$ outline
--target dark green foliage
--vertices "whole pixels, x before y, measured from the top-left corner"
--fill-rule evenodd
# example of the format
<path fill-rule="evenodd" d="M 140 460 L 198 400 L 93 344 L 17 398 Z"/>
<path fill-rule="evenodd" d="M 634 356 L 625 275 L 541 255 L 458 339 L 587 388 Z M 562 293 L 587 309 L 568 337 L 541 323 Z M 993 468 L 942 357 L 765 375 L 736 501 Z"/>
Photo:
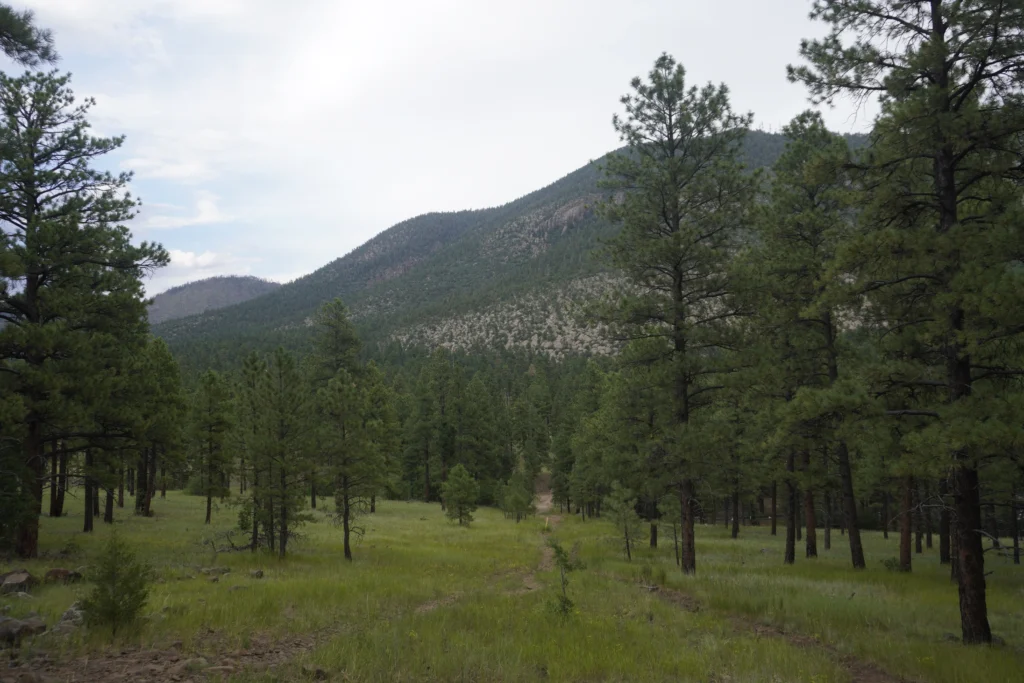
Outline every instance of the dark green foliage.
<path fill-rule="evenodd" d="M 111 532 L 101 554 L 95 563 L 95 569 L 88 577 L 93 583 L 92 592 L 81 602 L 87 625 L 98 627 L 110 627 L 113 636 L 121 629 L 132 624 L 140 615 L 148 600 L 151 571 L 147 565 L 137 560 L 136 556 L 116 532 Z"/>
<path fill-rule="evenodd" d="M 564 617 L 570 615 L 574 607 L 573 601 L 568 596 L 569 573 L 586 568 L 579 558 L 579 545 L 575 546 L 571 553 L 566 551 L 555 538 L 547 538 L 547 546 L 551 549 L 555 564 L 559 571 L 559 581 L 560 591 L 556 596 L 554 607 L 555 612 Z"/>
<path fill-rule="evenodd" d="M 469 525 L 473 519 L 472 513 L 476 510 L 479 493 L 479 485 L 465 468 L 460 464 L 452 468 L 447 479 L 442 486 L 442 499 L 444 503 L 446 516 L 460 525 Z"/>
<path fill-rule="evenodd" d="M 621 536 L 623 547 L 627 560 L 632 560 L 632 550 L 640 534 L 641 518 L 636 514 L 637 500 L 632 491 L 623 487 L 617 482 L 612 482 L 611 491 L 605 499 L 606 516 L 613 524 Z"/>
<path fill-rule="evenodd" d="M 51 31 L 36 26 L 33 12 L 29 10 L 17 11 L 7 4 L 0 4 L 0 48 L 7 57 L 25 66 L 35 66 L 42 62 L 56 62 L 58 57 L 54 47 Z"/>
<path fill-rule="evenodd" d="M 533 498 L 533 489 L 524 473 L 517 472 L 501 490 L 499 504 L 506 517 L 519 522 L 534 511 Z"/>
<path fill-rule="evenodd" d="M 343 527 L 345 558 L 352 560 L 350 537 L 352 533 L 362 534 L 362 528 L 354 525 L 359 516 L 369 510 L 372 498 L 385 489 L 389 472 L 388 455 L 392 449 L 397 425 L 391 395 L 375 365 L 371 364 L 356 377 L 341 368 L 320 392 L 318 398 L 325 420 L 321 427 L 321 442 L 327 454 L 328 472 L 334 487 L 337 516 Z"/>
<path fill-rule="evenodd" d="M 856 180 L 863 191 L 860 231 L 841 248 L 833 268 L 850 276 L 852 289 L 867 303 L 859 312 L 881 357 L 871 379 L 890 417 L 901 417 L 899 449 L 950 475 L 963 639 L 966 644 L 991 642 L 987 611 L 979 481 L 985 464 L 1018 444 L 1019 411 L 1007 409 L 1007 394 L 1017 395 L 1024 327 L 1024 310 L 1018 303 L 1024 275 L 1019 263 L 1023 249 L 1021 138 L 1024 133 L 1024 99 L 1019 76 L 1024 70 L 1024 5 L 999 1 L 910 3 L 899 0 L 816 0 L 812 15 L 830 27 L 824 39 L 803 42 L 801 52 L 808 64 L 790 69 L 790 78 L 806 83 L 815 101 L 879 93 L 883 111 L 875 123 L 869 149 L 858 159 Z"/>
<path fill-rule="evenodd" d="M 193 479 L 198 481 L 198 495 L 206 496 L 206 525 L 211 522 L 212 497 L 224 497 L 230 494 L 230 480 L 233 468 L 233 458 L 229 446 L 228 436 L 232 426 L 233 417 L 231 413 L 229 385 L 216 373 L 208 370 L 200 379 L 192 399 L 190 446 L 190 467 Z"/>
<path fill-rule="evenodd" d="M 740 162 L 741 144 L 752 116 L 733 113 L 725 85 L 686 86 L 684 68 L 667 55 L 660 56 L 645 81 L 637 77 L 631 82 L 632 93 L 621 98 L 627 114 L 612 121 L 630 153 L 612 156 L 606 160 L 607 187 L 621 192 L 621 200 L 602 204 L 603 215 L 622 228 L 620 233 L 606 245 L 605 259 L 623 274 L 630 287 L 608 305 L 607 317 L 640 343 L 633 346 L 634 361 L 652 367 L 672 413 L 662 417 L 661 442 L 652 445 L 661 458 L 658 466 L 667 487 L 675 489 L 683 502 L 682 570 L 688 574 L 696 571 L 693 522 L 695 484 L 703 475 L 699 454 L 707 448 L 707 433 L 699 427 L 721 386 L 719 376 L 728 370 L 722 355 L 739 340 L 734 320 L 743 314 L 727 264 L 743 243 L 743 228 L 749 223 L 759 179 L 745 172 Z"/>
<path fill-rule="evenodd" d="M 103 139 L 90 136 L 86 117 L 93 101 L 76 104 L 67 76 L 39 73 L 13 78 L 0 74 L 0 220 L 5 226 L 0 236 L 0 355 L 7 395 L 18 396 L 14 410 L 23 410 L 20 434 L 22 463 L 29 475 L 22 483 L 22 500 L 31 501 L 17 541 L 17 551 L 28 558 L 37 554 L 38 526 L 36 519 L 41 507 L 45 443 L 67 433 L 86 434 L 101 451 L 114 451 L 116 440 L 136 438 L 131 370 L 147 343 L 142 277 L 168 262 L 167 252 L 155 244 L 133 244 L 128 229 L 120 225 L 134 215 L 135 200 L 125 193 L 130 174 L 115 175 L 94 168 L 95 159 L 120 147 L 122 138 Z"/>

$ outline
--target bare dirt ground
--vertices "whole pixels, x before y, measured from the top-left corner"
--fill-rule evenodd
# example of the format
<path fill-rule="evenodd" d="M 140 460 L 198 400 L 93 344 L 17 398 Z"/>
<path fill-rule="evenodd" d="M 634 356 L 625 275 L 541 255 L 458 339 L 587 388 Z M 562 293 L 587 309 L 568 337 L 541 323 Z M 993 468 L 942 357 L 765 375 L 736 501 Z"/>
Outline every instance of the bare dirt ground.
<path fill-rule="evenodd" d="M 781 638 L 791 645 L 802 648 L 823 650 L 842 667 L 846 670 L 852 683 L 911 683 L 908 679 L 890 674 L 875 664 L 841 652 L 833 646 L 818 639 L 806 635 L 786 631 L 778 627 L 758 622 L 749 618 L 734 616 L 730 620 L 735 630 L 740 633 L 752 634 L 756 637 Z M 702 606 L 697 599 L 680 591 L 658 586 L 644 586 L 662 600 L 689 612 L 701 612 Z"/>

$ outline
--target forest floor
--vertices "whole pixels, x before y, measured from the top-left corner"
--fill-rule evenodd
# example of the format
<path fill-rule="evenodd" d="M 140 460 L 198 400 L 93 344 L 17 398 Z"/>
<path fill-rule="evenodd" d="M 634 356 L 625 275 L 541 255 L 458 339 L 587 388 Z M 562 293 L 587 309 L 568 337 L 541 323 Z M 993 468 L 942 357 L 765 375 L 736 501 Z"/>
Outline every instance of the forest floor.
<path fill-rule="evenodd" d="M 69 635 L 44 634 L 24 644 L 13 669 L 0 664 L 0 682 L 234 681 L 240 683 L 310 681 L 726 681 L 888 683 L 894 681 L 985 682 L 1021 681 L 1024 670 L 1024 569 L 993 552 L 986 555 L 991 623 L 1004 645 L 968 648 L 958 643 L 957 592 L 933 549 L 915 557 L 913 574 L 890 573 L 882 563 L 897 554 L 898 537 L 867 533 L 868 570 L 850 570 L 845 537 L 833 533 L 833 549 L 787 568 L 782 563 L 783 538 L 758 527 L 743 527 L 736 541 L 721 526 L 697 528 L 698 575 L 686 578 L 677 570 L 671 532 L 663 527 L 660 548 L 637 547 L 629 563 L 611 526 L 552 510 L 517 524 L 493 509 L 480 509 L 469 529 L 448 523 L 437 504 L 385 502 L 361 521 L 367 530 L 350 564 L 343 559 L 340 530 L 319 510 L 283 562 L 267 554 L 212 552 L 210 543 L 232 528 L 237 511 L 222 505 L 210 526 L 203 525 L 203 500 L 174 492 L 154 502 L 155 517 L 142 520 L 120 509 L 116 529 L 157 570 L 144 621 L 118 636 L 81 629 Z M 0 563 L 0 572 L 23 565 L 39 576 L 52 567 L 87 568 L 110 528 L 99 522 L 94 534 L 81 534 L 82 513 L 43 521 L 42 538 L 47 557 L 30 563 Z M 89 588 L 87 584 L 38 586 L 30 600 L 0 596 L 0 607 L 16 618 L 35 611 L 51 626 Z M 568 594 L 576 608 L 565 618 L 554 609 L 559 577 L 545 542 L 551 536 L 568 548 L 578 543 L 585 568 L 569 575 Z M 230 568 L 215 582 L 200 569 Z"/>

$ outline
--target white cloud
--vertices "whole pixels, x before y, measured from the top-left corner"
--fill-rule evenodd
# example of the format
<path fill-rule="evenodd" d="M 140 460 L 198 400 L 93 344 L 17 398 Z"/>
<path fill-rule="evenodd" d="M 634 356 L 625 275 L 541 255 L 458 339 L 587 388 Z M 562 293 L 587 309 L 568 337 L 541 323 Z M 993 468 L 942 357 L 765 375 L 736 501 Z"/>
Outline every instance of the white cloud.
<path fill-rule="evenodd" d="M 217 206 L 217 196 L 207 191 L 199 191 L 196 198 L 195 211 L 192 215 L 185 216 L 168 214 L 142 215 L 133 227 L 142 230 L 172 229 L 190 226 L 227 223 L 234 219 L 230 215 L 223 213 Z M 157 206 L 165 210 L 171 209 L 180 211 L 180 208 L 173 205 L 163 204 Z"/>
<path fill-rule="evenodd" d="M 549 183 L 619 144 L 609 122 L 632 76 L 645 74 L 661 51 L 673 53 L 688 69 L 690 83 L 728 82 L 737 110 L 754 110 L 756 121 L 776 130 L 806 106 L 806 92 L 785 80 L 785 64 L 795 61 L 800 37 L 822 34 L 806 20 L 806 3 L 752 0 L 712 3 L 701 0 L 635 0 L 627 6 L 607 0 L 525 0 L 508 4 L 475 0 L 398 0 L 388 3 L 324 0 L 25 0 L 43 26 L 53 27 L 63 69 L 74 72 L 76 93 L 96 97 L 95 130 L 128 136 L 118 160 L 124 169 L 135 171 L 136 189 L 145 203 L 136 227 L 155 230 L 236 220 L 238 226 L 217 230 L 216 241 L 168 232 L 169 245 L 182 253 L 273 254 L 253 265 L 259 274 L 307 272 L 348 251 L 395 222 L 426 211 L 474 208 L 503 203 Z M 212 194 L 189 213 L 149 208 L 199 187 Z M 852 123 L 847 109 L 825 113 L 838 130 L 864 129 L 864 118 Z M 237 230 L 235 244 L 223 242 L 228 230 Z"/>
<path fill-rule="evenodd" d="M 208 251 L 199 252 L 169 249 L 170 264 L 154 273 L 146 283 L 147 295 L 152 296 L 171 287 L 215 276 L 228 275 L 250 274 L 257 259 L 237 256 L 233 254 Z"/>

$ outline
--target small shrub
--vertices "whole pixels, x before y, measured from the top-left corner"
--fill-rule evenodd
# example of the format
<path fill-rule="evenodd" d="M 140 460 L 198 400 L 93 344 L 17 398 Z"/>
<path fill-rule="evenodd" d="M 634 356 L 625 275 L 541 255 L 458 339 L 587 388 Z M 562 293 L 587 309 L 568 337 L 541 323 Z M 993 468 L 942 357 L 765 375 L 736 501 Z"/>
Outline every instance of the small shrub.
<path fill-rule="evenodd" d="M 130 624 L 138 618 L 147 601 L 151 576 L 151 568 L 136 559 L 135 555 L 123 540 L 114 531 L 109 537 L 90 577 L 95 584 L 92 593 L 82 601 L 82 610 L 87 624 L 91 626 L 110 626 L 113 636 L 122 627 Z"/>
<path fill-rule="evenodd" d="M 476 510 L 480 487 L 463 465 L 458 464 L 449 472 L 447 481 L 442 484 L 442 498 L 448 518 L 461 524 L 468 526 L 473 520 L 472 512 Z"/>
<path fill-rule="evenodd" d="M 883 565 L 888 571 L 895 572 L 901 572 L 902 570 L 899 559 L 894 557 L 892 558 L 887 558 L 880 561 Z"/>
<path fill-rule="evenodd" d="M 579 544 L 574 545 L 571 553 L 566 551 L 555 538 L 548 538 L 547 544 L 553 551 L 555 563 L 559 570 L 561 592 L 556 595 L 553 605 L 553 611 L 562 616 L 568 616 L 574 608 L 574 602 L 567 596 L 568 574 L 579 569 L 583 569 L 584 565 L 579 558 Z"/>
<path fill-rule="evenodd" d="M 665 568 L 660 565 L 656 566 L 650 563 L 645 563 L 639 568 L 637 573 L 639 582 L 648 586 L 655 585 L 664 586 L 667 580 L 667 573 Z"/>

